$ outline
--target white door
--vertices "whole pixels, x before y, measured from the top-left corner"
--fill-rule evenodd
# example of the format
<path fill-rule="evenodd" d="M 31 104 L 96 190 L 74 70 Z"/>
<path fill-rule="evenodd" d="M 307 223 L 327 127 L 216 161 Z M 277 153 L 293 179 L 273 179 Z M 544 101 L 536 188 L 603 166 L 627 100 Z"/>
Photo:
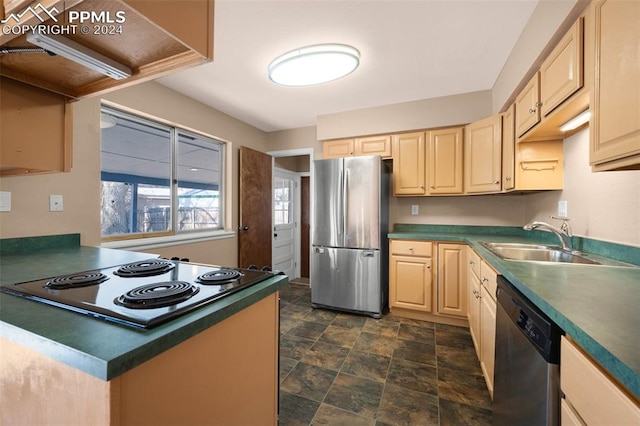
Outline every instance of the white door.
<path fill-rule="evenodd" d="M 274 169 L 273 230 L 273 269 L 284 272 L 291 280 L 299 277 L 299 263 L 297 257 L 296 245 L 299 240 L 298 234 L 299 208 L 300 179 L 298 175 L 281 169 Z"/>

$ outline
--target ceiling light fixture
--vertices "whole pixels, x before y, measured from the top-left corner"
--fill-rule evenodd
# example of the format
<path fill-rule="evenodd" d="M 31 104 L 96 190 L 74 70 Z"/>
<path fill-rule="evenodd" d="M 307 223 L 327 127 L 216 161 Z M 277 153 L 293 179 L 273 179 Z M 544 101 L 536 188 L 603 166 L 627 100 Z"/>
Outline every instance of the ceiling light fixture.
<path fill-rule="evenodd" d="M 568 121 L 560 127 L 560 130 L 564 132 L 576 129 L 577 128 L 589 121 L 591 115 L 590 110 L 587 109 L 575 117 Z"/>
<path fill-rule="evenodd" d="M 128 78 L 132 76 L 132 70 L 126 66 L 109 58 L 70 39 L 57 35 L 45 35 L 34 32 L 27 34 L 27 41 L 48 51 L 56 54 L 108 76 L 117 80 Z"/>
<path fill-rule="evenodd" d="M 318 44 L 297 49 L 281 55 L 269 64 L 268 70 L 269 78 L 277 84 L 288 86 L 304 86 L 318 84 L 334 80 L 346 76 L 355 70 L 359 66 L 360 55 L 358 50 L 350 46 L 342 44 Z"/>

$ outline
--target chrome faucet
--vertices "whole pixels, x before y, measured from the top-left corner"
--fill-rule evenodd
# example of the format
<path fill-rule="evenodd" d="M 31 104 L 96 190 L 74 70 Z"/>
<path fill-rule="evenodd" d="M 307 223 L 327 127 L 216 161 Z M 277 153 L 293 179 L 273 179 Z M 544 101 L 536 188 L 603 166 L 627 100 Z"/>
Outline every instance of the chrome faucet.
<path fill-rule="evenodd" d="M 572 232 L 568 222 L 570 219 L 566 217 L 561 217 L 551 216 L 552 219 L 562 220 L 563 222 L 560 228 L 554 226 L 545 222 L 535 221 L 523 226 L 523 229 L 527 231 L 531 231 L 535 229 L 550 232 L 558 237 L 562 245 L 562 250 L 573 253 L 572 242 L 571 243 Z"/>

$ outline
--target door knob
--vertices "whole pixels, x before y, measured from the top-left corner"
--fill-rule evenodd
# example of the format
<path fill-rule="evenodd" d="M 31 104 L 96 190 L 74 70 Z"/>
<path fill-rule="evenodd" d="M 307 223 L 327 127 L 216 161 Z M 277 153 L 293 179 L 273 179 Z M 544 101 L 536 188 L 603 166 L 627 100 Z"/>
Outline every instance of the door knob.
<path fill-rule="evenodd" d="M 241 226 L 240 229 L 244 231 L 248 231 L 249 230 L 249 226 Z"/>
<path fill-rule="evenodd" d="M 274 237 L 278 237 L 278 234 L 276 233 L 274 233 Z"/>

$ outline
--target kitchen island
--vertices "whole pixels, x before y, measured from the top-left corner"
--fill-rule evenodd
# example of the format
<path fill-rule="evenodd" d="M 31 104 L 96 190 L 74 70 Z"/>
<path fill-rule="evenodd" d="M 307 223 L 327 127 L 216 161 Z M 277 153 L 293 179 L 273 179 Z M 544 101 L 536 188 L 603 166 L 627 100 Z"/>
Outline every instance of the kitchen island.
<path fill-rule="evenodd" d="M 2 398 L 0 424 L 263 424 L 277 424 L 278 346 L 278 291 L 289 282 L 285 276 L 275 276 L 149 330 L 138 329 L 105 321 L 55 307 L 0 293 L 0 394 Z M 36 239 L 0 240 L 0 286 L 148 259 L 150 254 L 79 246 L 79 236 L 69 235 Z"/>
<path fill-rule="evenodd" d="M 626 263 L 628 267 L 512 261 L 501 259 L 483 246 L 480 242 L 535 242 L 558 244 L 552 234 L 527 232 L 517 227 L 497 227 L 430 225 L 396 224 L 393 232 L 387 236 L 391 239 L 446 241 L 454 241 L 468 244 L 487 262 L 559 326 L 571 339 L 577 343 L 632 395 L 636 401 L 640 401 L 640 340 L 637 333 L 640 328 L 640 267 L 633 265 L 640 265 L 640 248 L 619 245 L 574 237 L 574 247 L 582 251 L 613 258 Z M 619 263 L 612 260 L 612 265 Z"/>

